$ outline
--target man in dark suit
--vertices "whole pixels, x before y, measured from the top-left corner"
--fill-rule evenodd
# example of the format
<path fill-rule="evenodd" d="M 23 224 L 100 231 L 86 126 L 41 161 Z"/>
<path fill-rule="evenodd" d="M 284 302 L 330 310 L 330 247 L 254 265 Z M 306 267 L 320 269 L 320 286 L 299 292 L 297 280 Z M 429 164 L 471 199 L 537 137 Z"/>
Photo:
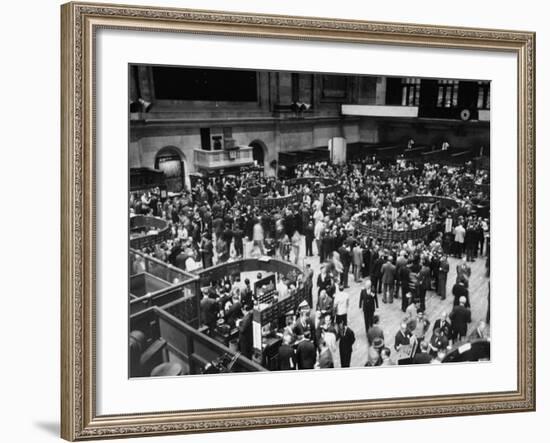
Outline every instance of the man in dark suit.
<path fill-rule="evenodd" d="M 384 256 L 378 256 L 374 262 L 371 272 L 371 276 L 372 286 L 373 291 L 377 293 L 381 293 L 381 270 L 384 263 Z"/>
<path fill-rule="evenodd" d="M 298 344 L 296 350 L 296 361 L 298 370 L 309 369 L 313 369 L 315 365 L 316 359 L 316 349 L 314 344 L 310 340 L 306 339 L 302 336 L 299 336 L 298 340 Z"/>
<path fill-rule="evenodd" d="M 406 265 L 402 267 L 401 266 L 398 277 L 401 287 L 402 296 L 401 303 L 401 310 L 405 313 L 410 299 L 406 295 L 410 290 L 410 267 Z"/>
<path fill-rule="evenodd" d="M 337 325 L 339 333 L 338 335 L 339 339 L 339 348 L 340 354 L 341 368 L 350 367 L 351 358 L 353 349 L 353 345 L 355 341 L 355 335 L 353 331 L 342 321 Z"/>
<path fill-rule="evenodd" d="M 314 227 L 313 222 L 310 221 L 307 225 L 305 229 L 305 234 L 306 256 L 308 257 L 313 257 L 312 246 L 314 238 Z"/>
<path fill-rule="evenodd" d="M 244 356 L 250 359 L 252 357 L 253 347 L 253 337 L 252 314 L 252 306 L 248 304 L 243 306 L 243 317 L 240 321 L 238 326 L 239 334 L 238 342 L 239 350 Z"/>
<path fill-rule="evenodd" d="M 471 321 L 471 311 L 465 306 L 466 302 L 466 297 L 460 297 L 459 301 L 459 305 L 454 307 L 450 315 L 453 331 L 453 340 L 461 340 L 467 336 L 468 325 Z"/>
<path fill-rule="evenodd" d="M 200 248 L 202 258 L 203 268 L 208 268 L 213 266 L 213 244 L 211 240 L 210 234 L 204 233 L 202 237 Z"/>
<path fill-rule="evenodd" d="M 244 306 L 246 304 L 249 305 L 253 305 L 254 296 L 253 291 L 250 285 L 250 281 L 247 277 L 244 282 L 245 283 L 245 287 L 243 289 L 241 293 L 241 302 Z"/>
<path fill-rule="evenodd" d="M 420 301 L 420 309 L 425 312 L 425 304 L 426 294 L 427 290 L 431 289 L 431 272 L 429 267 L 429 263 L 425 260 L 420 271 L 418 275 L 418 297 Z"/>
<path fill-rule="evenodd" d="M 375 310 L 378 308 L 378 301 L 377 294 L 373 292 L 370 280 L 366 280 L 365 287 L 360 294 L 359 307 L 363 312 L 365 324 L 365 331 L 368 331 L 373 324 L 373 318 Z"/>
<path fill-rule="evenodd" d="M 348 281 L 349 273 L 352 259 L 350 250 L 349 245 L 342 245 L 338 250 L 343 267 L 341 283 L 343 284 L 344 288 L 349 288 Z"/>
<path fill-rule="evenodd" d="M 394 291 L 394 285 L 396 273 L 396 266 L 392 263 L 393 259 L 390 255 L 389 257 L 388 255 L 386 263 L 382 265 L 381 270 L 381 276 L 383 292 L 383 296 L 382 301 L 385 303 L 393 303 Z"/>
<path fill-rule="evenodd" d="M 434 322 L 433 328 L 434 334 L 437 329 L 438 329 L 444 334 L 447 339 L 450 339 L 452 334 L 452 327 L 446 312 L 442 312 L 442 313 L 438 319 Z"/>
<path fill-rule="evenodd" d="M 460 280 L 453 286 L 452 291 L 452 293 L 454 297 L 453 305 L 456 306 L 460 303 L 459 302 L 460 298 L 464 297 L 466 300 L 466 304 L 464 305 L 468 308 L 470 307 L 469 294 L 469 292 L 467 288 L 464 283 L 464 280 Z"/>
<path fill-rule="evenodd" d="M 243 257 L 243 237 L 244 233 L 242 229 L 237 225 L 234 229 L 233 231 L 234 245 L 237 256 Z"/>
<path fill-rule="evenodd" d="M 283 342 L 279 348 L 277 355 L 278 366 L 278 370 L 296 370 L 296 357 L 294 348 L 291 346 L 292 336 L 289 334 L 285 334 L 283 337 Z"/>
<path fill-rule="evenodd" d="M 208 333 L 210 334 L 216 326 L 217 317 L 219 310 L 219 306 L 216 300 L 214 294 L 203 294 L 200 304 L 201 322 L 207 326 L 208 326 Z"/>

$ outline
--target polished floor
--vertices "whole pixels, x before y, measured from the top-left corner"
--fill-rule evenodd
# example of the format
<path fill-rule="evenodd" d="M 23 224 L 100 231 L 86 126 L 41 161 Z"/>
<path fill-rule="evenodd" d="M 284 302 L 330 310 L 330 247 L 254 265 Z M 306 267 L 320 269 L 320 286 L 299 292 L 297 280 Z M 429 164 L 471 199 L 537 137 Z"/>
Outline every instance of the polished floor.
<path fill-rule="evenodd" d="M 356 339 L 353 349 L 351 367 L 363 366 L 366 362 L 368 349 L 363 315 L 359 307 L 359 297 L 361 290 L 364 286 L 364 282 L 357 283 L 353 281 L 353 276 L 350 272 L 349 279 L 349 289 L 345 289 L 350 294 L 350 309 L 348 315 L 348 325 L 354 331 Z M 488 304 L 489 279 L 485 274 L 485 258 L 479 258 L 470 264 L 472 272 L 469 283 L 469 289 L 472 317 L 472 321 L 469 326 L 469 333 L 477 327 L 477 323 L 481 320 L 485 320 Z M 447 281 L 447 297 L 443 301 L 432 291 L 428 291 L 426 298 L 426 307 L 425 316 L 431 323 L 430 329 L 427 334 L 427 338 L 431 337 L 433 324 L 436 319 L 440 317 L 443 312 L 451 312 L 453 305 L 452 287 L 456 279 L 456 266 L 460 260 L 449 258 L 450 270 Z M 383 304 L 381 295 L 379 295 L 379 309 L 375 312 L 380 318 L 380 325 L 384 331 L 386 344 L 392 351 L 392 358 L 395 353 L 393 349 L 394 339 L 404 315 L 401 309 L 401 299 L 394 299 L 393 304 Z M 298 262 L 300 266 L 310 263 L 314 273 L 314 285 L 319 271 L 319 260 L 314 247 L 314 257 L 303 257 L 301 253 Z M 334 356 L 336 365 L 339 366 L 339 356 Z M 314 288 L 314 306 L 316 303 L 316 288 Z M 300 251 L 306 250 L 304 244 Z"/>

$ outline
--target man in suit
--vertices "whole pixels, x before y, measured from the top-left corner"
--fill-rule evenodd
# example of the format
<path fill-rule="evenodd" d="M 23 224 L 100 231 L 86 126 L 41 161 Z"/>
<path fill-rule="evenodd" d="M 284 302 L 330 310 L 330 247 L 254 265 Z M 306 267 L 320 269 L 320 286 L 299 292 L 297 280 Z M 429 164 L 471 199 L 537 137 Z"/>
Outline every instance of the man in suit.
<path fill-rule="evenodd" d="M 353 270 L 354 278 L 355 282 L 361 282 L 361 271 L 363 264 L 363 250 L 357 242 L 352 251 L 352 256 Z"/>
<path fill-rule="evenodd" d="M 470 277 L 471 274 L 472 276 L 472 270 L 468 264 L 466 257 L 463 257 L 461 262 L 457 265 L 456 266 L 456 282 L 463 281 L 465 286 L 468 287 L 468 281 Z"/>
<path fill-rule="evenodd" d="M 292 339 L 292 335 L 284 333 L 283 338 L 283 342 L 279 348 L 277 355 L 278 366 L 278 370 L 296 370 L 296 361 L 295 350 L 291 345 Z"/>
<path fill-rule="evenodd" d="M 343 267 L 341 283 L 343 284 L 344 288 L 349 288 L 348 282 L 349 272 L 351 264 L 351 253 L 350 249 L 348 245 L 342 245 L 338 250 Z"/>
<path fill-rule="evenodd" d="M 307 257 L 311 257 L 313 256 L 312 247 L 313 241 L 315 237 L 314 231 L 314 227 L 313 222 L 310 221 L 307 225 L 305 229 L 305 235 L 306 255 Z"/>
<path fill-rule="evenodd" d="M 203 294 L 200 304 L 201 319 L 202 323 L 208 326 L 208 332 L 210 335 L 216 326 L 217 317 L 219 310 L 219 306 L 216 300 L 214 294 Z"/>
<path fill-rule="evenodd" d="M 418 275 L 418 297 L 420 301 L 420 308 L 423 312 L 425 309 L 425 304 L 426 294 L 427 290 L 431 289 L 431 272 L 427 260 L 424 260 L 422 267 Z"/>
<path fill-rule="evenodd" d="M 213 245 L 210 234 L 204 233 L 201 241 L 200 250 L 202 258 L 203 268 L 208 268 L 213 266 L 213 257 L 214 253 L 213 249 Z"/>
<path fill-rule="evenodd" d="M 397 282 L 395 290 L 395 295 L 397 299 L 400 291 L 402 299 L 407 291 L 401 284 L 401 273 L 403 268 L 407 266 L 408 262 L 406 251 L 401 250 L 396 260 L 396 278 Z"/>
<path fill-rule="evenodd" d="M 406 296 L 410 290 L 410 270 L 409 266 L 405 265 L 406 266 L 401 267 L 398 277 L 401 288 L 402 297 L 401 302 L 401 308 L 402 312 L 406 312 L 406 310 L 409 304 L 410 298 Z"/>
<path fill-rule="evenodd" d="M 244 232 L 237 224 L 233 230 L 233 233 L 234 245 L 237 256 L 242 257 L 243 255 L 243 240 Z"/>
<path fill-rule="evenodd" d="M 438 281 L 437 288 L 438 295 L 442 298 L 440 299 L 443 300 L 446 298 L 446 294 L 447 278 L 449 270 L 449 265 L 446 254 L 440 258 L 437 276 Z"/>
<path fill-rule="evenodd" d="M 383 293 L 383 297 L 382 299 L 383 303 L 393 303 L 394 291 L 394 285 L 396 273 L 396 267 L 392 262 L 394 257 L 388 256 L 385 264 L 381 268 L 381 274 Z"/>
<path fill-rule="evenodd" d="M 381 269 L 384 263 L 384 257 L 377 254 L 371 271 L 371 275 L 372 287 L 373 291 L 377 293 L 377 294 L 381 292 Z"/>
<path fill-rule="evenodd" d="M 315 365 L 316 361 L 316 354 L 317 354 L 315 346 L 310 340 L 306 339 L 302 336 L 298 336 L 298 344 L 296 348 L 296 357 L 297 369 L 301 370 L 306 369 L 313 369 Z"/>
<path fill-rule="evenodd" d="M 440 317 L 434 322 L 433 329 L 435 335 L 435 331 L 439 329 L 448 339 L 450 339 L 452 334 L 452 327 L 449 319 L 448 318 L 447 312 L 443 311 Z"/>
<path fill-rule="evenodd" d="M 468 325 L 471 321 L 471 311 L 466 306 L 466 297 L 460 297 L 459 301 L 459 305 L 454 307 L 450 315 L 453 331 L 453 340 L 459 341 L 467 337 L 467 333 Z"/>
<path fill-rule="evenodd" d="M 410 340 L 411 334 L 407 327 L 407 323 L 406 322 L 402 322 L 400 326 L 400 328 L 396 334 L 394 342 L 394 347 L 396 351 L 400 351 L 401 347 L 410 345 Z"/>
<path fill-rule="evenodd" d="M 250 359 L 252 357 L 253 347 L 253 332 L 252 319 L 253 315 L 252 310 L 252 306 L 248 304 L 243 305 L 243 317 L 240 321 L 238 325 L 239 334 L 238 339 L 238 343 L 239 351 L 246 357 Z"/>
<path fill-rule="evenodd" d="M 339 333 L 339 347 L 340 355 L 341 367 L 350 367 L 351 358 L 353 349 L 353 345 L 355 341 L 355 335 L 353 331 L 346 325 L 341 321 L 337 326 Z"/>
<path fill-rule="evenodd" d="M 304 283 L 304 290 L 306 291 L 308 304 L 313 307 L 312 297 L 313 279 L 313 277 L 314 273 L 312 269 L 310 264 L 308 263 L 305 268 L 304 273 L 303 281 Z"/>
<path fill-rule="evenodd" d="M 365 287 L 360 294 L 359 307 L 363 312 L 365 324 L 365 331 L 368 331 L 373 324 L 374 310 L 378 308 L 378 298 L 376 293 L 372 291 L 372 286 L 370 280 L 366 280 Z"/>
<path fill-rule="evenodd" d="M 456 306 L 460 303 L 459 302 L 460 298 L 464 297 L 466 301 L 465 307 L 469 308 L 470 306 L 469 296 L 469 292 L 465 284 L 464 280 L 460 280 L 453 286 L 452 293 L 454 297 L 453 305 Z"/>
<path fill-rule="evenodd" d="M 317 309 L 315 309 L 323 314 L 330 313 L 332 316 L 333 308 L 333 299 L 329 296 L 328 295 L 326 290 L 322 290 L 320 293 L 317 304 Z"/>

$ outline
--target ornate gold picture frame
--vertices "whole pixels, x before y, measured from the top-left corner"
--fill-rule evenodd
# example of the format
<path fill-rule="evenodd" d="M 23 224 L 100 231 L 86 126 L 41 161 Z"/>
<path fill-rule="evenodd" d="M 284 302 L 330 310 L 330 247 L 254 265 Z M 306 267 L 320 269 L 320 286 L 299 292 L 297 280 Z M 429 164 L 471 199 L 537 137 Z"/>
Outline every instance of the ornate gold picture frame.
<path fill-rule="evenodd" d="M 64 4 L 61 9 L 62 25 L 62 116 L 62 198 L 62 276 L 62 344 L 61 399 L 62 437 L 70 441 L 100 438 L 223 431 L 402 419 L 529 411 L 535 410 L 535 34 L 530 32 L 355 21 L 334 19 L 260 15 L 253 14 L 80 3 Z M 337 43 L 363 43 L 435 48 L 468 49 L 509 52 L 517 55 L 518 159 L 517 329 L 517 390 L 504 392 L 335 402 L 181 411 L 165 411 L 143 414 L 98 415 L 96 411 L 95 330 L 95 270 L 96 244 L 95 221 L 96 200 L 95 195 L 95 33 L 99 29 L 138 30 L 231 36 L 310 40 Z"/>

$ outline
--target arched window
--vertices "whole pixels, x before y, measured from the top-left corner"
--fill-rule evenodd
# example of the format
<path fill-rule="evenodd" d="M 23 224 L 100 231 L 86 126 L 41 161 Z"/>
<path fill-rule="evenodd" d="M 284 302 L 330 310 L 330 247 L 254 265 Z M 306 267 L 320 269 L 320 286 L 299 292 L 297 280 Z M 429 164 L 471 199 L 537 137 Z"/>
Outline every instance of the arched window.
<path fill-rule="evenodd" d="M 172 192 L 179 192 L 185 188 L 185 165 L 180 150 L 175 147 L 168 146 L 160 149 L 155 158 L 155 168 L 164 172 L 167 191 Z"/>

